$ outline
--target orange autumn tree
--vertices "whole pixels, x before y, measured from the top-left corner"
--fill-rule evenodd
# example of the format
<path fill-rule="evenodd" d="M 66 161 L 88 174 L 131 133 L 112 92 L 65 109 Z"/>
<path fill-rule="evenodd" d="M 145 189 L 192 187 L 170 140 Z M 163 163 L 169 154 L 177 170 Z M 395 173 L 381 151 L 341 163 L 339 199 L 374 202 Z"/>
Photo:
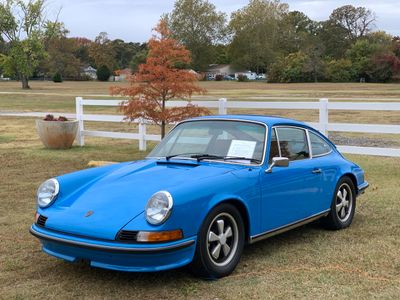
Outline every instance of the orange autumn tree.
<path fill-rule="evenodd" d="M 157 33 L 149 40 L 148 44 L 149 52 L 147 58 L 146 63 L 139 65 L 138 71 L 130 77 L 130 87 L 112 87 L 110 92 L 114 95 L 121 95 L 130 97 L 129 101 L 124 101 L 121 106 L 121 110 L 127 118 L 132 121 L 138 118 L 143 118 L 153 122 L 161 127 L 161 136 L 164 137 L 166 132 L 166 125 L 173 122 L 177 122 L 187 118 L 209 114 L 208 110 L 204 108 L 196 106 L 190 103 L 184 107 L 179 107 L 167 108 L 166 103 L 168 100 L 175 99 L 189 100 L 194 93 L 203 93 L 206 91 L 196 85 L 197 78 L 196 75 L 179 67 L 191 63 L 190 52 L 176 40 L 172 38 L 166 22 L 161 21 L 154 30 Z"/>

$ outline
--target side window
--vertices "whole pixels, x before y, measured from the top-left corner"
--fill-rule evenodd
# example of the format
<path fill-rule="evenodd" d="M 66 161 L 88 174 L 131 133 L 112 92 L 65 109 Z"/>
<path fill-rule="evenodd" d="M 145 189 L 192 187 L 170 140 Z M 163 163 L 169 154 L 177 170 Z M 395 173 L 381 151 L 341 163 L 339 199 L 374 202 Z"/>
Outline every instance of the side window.
<path fill-rule="evenodd" d="M 273 162 L 272 161 L 272 158 L 281 156 L 280 155 L 279 150 L 278 140 L 277 142 L 276 132 L 275 129 L 272 129 L 271 136 L 270 154 L 269 155 L 269 163 Z"/>
<path fill-rule="evenodd" d="M 330 145 L 324 140 L 316 134 L 310 131 L 309 132 L 311 145 L 312 151 L 313 156 L 319 156 L 327 154 L 332 150 Z"/>
<path fill-rule="evenodd" d="M 275 129 L 277 130 L 277 135 L 281 152 L 281 156 L 289 158 L 290 161 L 305 159 L 310 157 L 308 142 L 306 132 L 305 130 L 296 128 L 284 127 Z"/>

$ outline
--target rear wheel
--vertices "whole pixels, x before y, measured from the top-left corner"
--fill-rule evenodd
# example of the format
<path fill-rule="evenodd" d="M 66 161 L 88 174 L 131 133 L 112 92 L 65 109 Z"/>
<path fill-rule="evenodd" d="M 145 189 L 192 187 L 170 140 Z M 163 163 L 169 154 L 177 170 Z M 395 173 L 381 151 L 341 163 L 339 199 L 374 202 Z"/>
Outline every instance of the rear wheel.
<path fill-rule="evenodd" d="M 330 212 L 326 218 L 322 219 L 323 224 L 329 229 L 337 230 L 345 228 L 349 226 L 352 222 L 354 216 L 356 203 L 356 196 L 355 189 L 354 185 L 352 181 L 349 177 L 344 177 L 339 180 L 333 198 Z"/>
<path fill-rule="evenodd" d="M 232 204 L 221 204 L 212 210 L 207 216 L 201 227 L 198 237 L 196 252 L 193 262 L 191 266 L 192 270 L 196 275 L 207 278 L 218 278 L 229 275 L 235 268 L 239 261 L 242 253 L 245 239 L 244 227 L 242 218 L 238 210 Z"/>

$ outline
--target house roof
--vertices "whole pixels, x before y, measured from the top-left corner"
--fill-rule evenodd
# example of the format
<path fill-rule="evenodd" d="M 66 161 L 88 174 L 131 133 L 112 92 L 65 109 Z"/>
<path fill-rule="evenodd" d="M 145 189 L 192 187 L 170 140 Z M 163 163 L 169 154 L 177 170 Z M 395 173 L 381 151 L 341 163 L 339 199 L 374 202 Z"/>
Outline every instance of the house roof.
<path fill-rule="evenodd" d="M 126 69 L 116 70 L 115 69 L 115 74 L 119 76 L 122 75 L 132 75 L 132 72 L 130 68 L 124 68 Z"/>

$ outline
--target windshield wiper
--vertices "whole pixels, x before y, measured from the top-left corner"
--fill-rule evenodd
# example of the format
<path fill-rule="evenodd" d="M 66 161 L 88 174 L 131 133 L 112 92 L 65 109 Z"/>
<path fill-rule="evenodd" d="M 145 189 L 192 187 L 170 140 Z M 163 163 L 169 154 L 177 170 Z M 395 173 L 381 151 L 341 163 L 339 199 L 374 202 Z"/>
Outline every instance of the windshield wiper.
<path fill-rule="evenodd" d="M 260 163 L 262 162 L 258 159 L 244 157 L 228 156 L 222 156 L 206 154 L 201 154 L 197 155 L 192 155 L 191 158 L 193 158 L 197 159 L 198 162 L 202 160 L 209 159 L 215 159 L 227 161 L 228 160 L 247 160 L 253 163 Z"/>
<path fill-rule="evenodd" d="M 171 158 L 182 156 L 184 156 L 193 155 L 191 156 L 190 157 L 190 158 L 194 158 L 192 156 L 195 155 L 201 155 L 203 154 L 195 153 L 181 153 L 177 154 L 171 155 L 165 157 L 168 162 Z"/>

